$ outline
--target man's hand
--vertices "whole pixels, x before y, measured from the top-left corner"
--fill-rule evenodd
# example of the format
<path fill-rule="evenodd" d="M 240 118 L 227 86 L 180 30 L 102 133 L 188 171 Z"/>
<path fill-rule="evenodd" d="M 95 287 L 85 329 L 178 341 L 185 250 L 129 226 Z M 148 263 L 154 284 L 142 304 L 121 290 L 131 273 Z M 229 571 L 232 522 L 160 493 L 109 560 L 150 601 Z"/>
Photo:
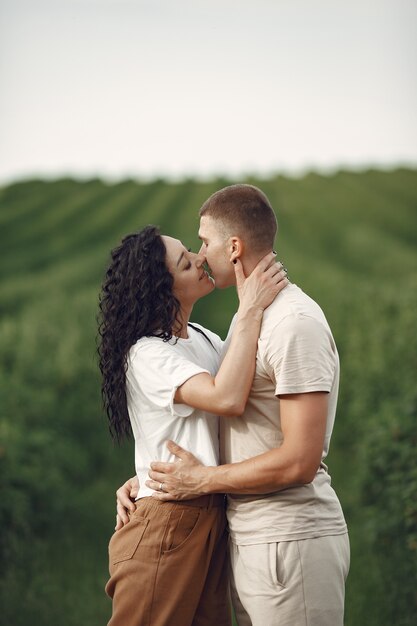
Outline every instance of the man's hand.
<path fill-rule="evenodd" d="M 134 502 L 139 490 L 139 482 L 137 476 L 134 476 L 127 480 L 116 492 L 117 513 L 115 531 L 119 530 L 130 521 L 129 514 L 133 513 L 136 509 Z"/>
<path fill-rule="evenodd" d="M 145 484 L 156 492 L 151 496 L 160 500 L 185 500 L 195 498 L 206 493 L 204 489 L 204 484 L 208 474 L 210 473 L 210 468 L 203 465 L 190 453 L 172 441 L 168 441 L 167 446 L 170 452 L 176 456 L 178 460 L 174 463 L 155 462 L 151 463 L 151 469 L 148 474 L 150 478 Z"/>

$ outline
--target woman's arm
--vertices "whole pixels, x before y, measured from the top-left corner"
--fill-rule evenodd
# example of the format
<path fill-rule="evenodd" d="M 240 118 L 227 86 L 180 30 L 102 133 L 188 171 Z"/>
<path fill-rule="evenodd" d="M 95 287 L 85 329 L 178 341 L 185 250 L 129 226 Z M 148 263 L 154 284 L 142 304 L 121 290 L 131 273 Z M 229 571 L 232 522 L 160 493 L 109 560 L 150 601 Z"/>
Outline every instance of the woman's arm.
<path fill-rule="evenodd" d="M 237 284 L 240 302 L 231 342 L 217 375 L 213 377 L 206 373 L 198 374 L 190 378 L 177 389 L 174 402 L 185 404 L 218 415 L 229 417 L 242 415 L 246 404 L 254 375 L 257 345 L 264 309 L 271 304 L 275 297 L 288 283 L 285 270 L 275 262 L 275 256 L 271 252 L 260 261 L 248 278 L 244 276 L 242 265 L 238 259 L 235 268 Z"/>

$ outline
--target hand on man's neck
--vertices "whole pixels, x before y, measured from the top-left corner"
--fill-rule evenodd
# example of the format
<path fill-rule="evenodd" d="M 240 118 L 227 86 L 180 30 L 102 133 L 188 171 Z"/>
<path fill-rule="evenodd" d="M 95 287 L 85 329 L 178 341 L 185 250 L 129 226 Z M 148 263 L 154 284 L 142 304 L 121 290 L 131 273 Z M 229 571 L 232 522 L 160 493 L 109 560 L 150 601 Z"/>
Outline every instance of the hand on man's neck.
<path fill-rule="evenodd" d="M 243 254 L 240 258 L 243 268 L 245 276 L 248 277 L 253 271 L 260 260 L 267 254 L 272 250 L 266 250 L 265 252 L 259 253 L 248 255 L 250 254 Z"/>

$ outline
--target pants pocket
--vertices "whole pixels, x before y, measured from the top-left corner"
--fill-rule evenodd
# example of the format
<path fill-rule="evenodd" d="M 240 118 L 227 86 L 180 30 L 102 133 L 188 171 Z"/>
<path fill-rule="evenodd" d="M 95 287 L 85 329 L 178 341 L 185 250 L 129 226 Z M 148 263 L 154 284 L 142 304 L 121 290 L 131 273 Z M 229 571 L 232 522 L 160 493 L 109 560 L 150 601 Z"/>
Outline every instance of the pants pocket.
<path fill-rule="evenodd" d="M 200 514 L 200 508 L 190 508 L 184 509 L 175 509 L 171 511 L 164 535 L 162 550 L 163 554 L 167 554 L 179 550 L 188 540 L 196 527 Z"/>
<path fill-rule="evenodd" d="M 282 543 L 278 542 L 279 543 L 272 543 L 268 544 L 269 548 L 269 554 L 270 572 L 273 584 L 281 588 L 285 587 L 284 581 L 285 577 L 284 572 L 284 552 L 283 548 Z"/>
<path fill-rule="evenodd" d="M 134 555 L 141 541 L 149 520 L 141 517 L 133 516 L 129 522 L 121 529 L 115 532 L 110 539 L 109 548 L 109 560 L 110 564 L 114 564 L 131 559 Z"/>

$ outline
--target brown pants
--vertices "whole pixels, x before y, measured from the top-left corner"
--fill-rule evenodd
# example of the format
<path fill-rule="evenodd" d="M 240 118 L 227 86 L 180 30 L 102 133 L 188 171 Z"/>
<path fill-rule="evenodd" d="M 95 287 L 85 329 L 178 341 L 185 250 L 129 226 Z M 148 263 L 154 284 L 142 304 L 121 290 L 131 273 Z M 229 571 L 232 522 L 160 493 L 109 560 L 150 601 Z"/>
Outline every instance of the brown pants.
<path fill-rule="evenodd" d="M 106 586 L 106 592 L 113 600 L 113 613 L 108 626 L 231 626 L 228 585 L 227 556 L 227 531 L 223 496 L 216 494 L 182 502 L 161 502 L 150 497 L 139 500 L 128 524 L 112 536 L 109 546 L 109 561 L 110 579 Z"/>

